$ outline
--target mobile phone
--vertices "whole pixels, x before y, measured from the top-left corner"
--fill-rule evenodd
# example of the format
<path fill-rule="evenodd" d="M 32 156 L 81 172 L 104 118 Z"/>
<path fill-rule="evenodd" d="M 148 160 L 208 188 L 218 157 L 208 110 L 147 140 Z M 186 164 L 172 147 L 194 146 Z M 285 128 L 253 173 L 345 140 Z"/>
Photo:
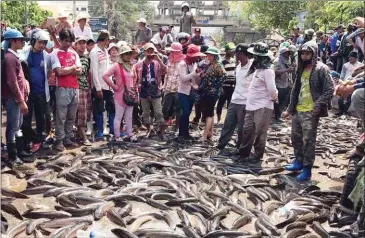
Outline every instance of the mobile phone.
<path fill-rule="evenodd" d="M 56 23 L 56 22 L 55 18 L 51 17 L 47 17 L 46 26 L 45 25 L 46 28 L 51 27 L 55 27 Z"/>

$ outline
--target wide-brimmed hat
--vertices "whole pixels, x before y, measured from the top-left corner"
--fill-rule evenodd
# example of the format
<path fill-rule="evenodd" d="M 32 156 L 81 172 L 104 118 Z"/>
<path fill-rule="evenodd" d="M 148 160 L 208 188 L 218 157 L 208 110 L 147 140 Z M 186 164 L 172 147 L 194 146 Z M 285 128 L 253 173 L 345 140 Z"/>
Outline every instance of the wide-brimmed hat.
<path fill-rule="evenodd" d="M 269 50 L 269 49 L 268 45 L 262 42 L 261 42 L 254 44 L 254 47 L 250 47 L 247 51 L 252 54 L 254 55 L 261 56 L 272 56 L 273 54 L 273 52 Z"/>
<path fill-rule="evenodd" d="M 109 50 L 115 47 L 118 51 L 119 50 L 121 49 L 117 46 L 118 45 L 114 43 L 110 43 L 108 48 L 107 49 L 108 53 L 109 51 Z"/>
<path fill-rule="evenodd" d="M 137 23 L 142 23 L 146 24 L 146 22 L 147 22 L 145 18 L 141 18 L 137 20 Z"/>
<path fill-rule="evenodd" d="M 132 49 L 127 45 L 123 45 L 120 47 L 119 54 L 120 55 L 122 55 L 129 52 L 132 52 Z"/>
<path fill-rule="evenodd" d="M 218 55 L 219 55 L 219 51 L 216 47 L 212 46 L 210 46 L 206 52 L 205 53 L 205 54 Z"/>
<path fill-rule="evenodd" d="M 188 47 L 186 56 L 189 57 L 201 57 L 206 56 L 205 54 L 201 53 L 199 47 L 193 44 L 191 45 L 188 46 Z"/>
<path fill-rule="evenodd" d="M 182 49 L 182 45 L 181 44 L 177 42 L 173 42 L 170 47 L 166 48 L 167 51 L 174 52 L 180 52 L 184 49 Z"/>
<path fill-rule="evenodd" d="M 285 47 L 282 47 L 281 49 L 280 47 L 279 54 L 283 54 L 290 51 L 289 50 L 289 49 Z"/>
<path fill-rule="evenodd" d="M 158 51 L 157 50 L 154 45 L 153 43 L 146 43 L 143 48 L 145 52 L 146 51 L 149 49 L 153 49 L 154 51 Z"/>
<path fill-rule="evenodd" d="M 247 44 L 240 43 L 236 46 L 235 53 L 243 53 L 247 55 L 247 51 L 249 47 Z"/>
<path fill-rule="evenodd" d="M 19 31 L 14 29 L 8 28 L 3 34 L 4 40 L 18 39 L 26 41 L 30 40 L 29 39 L 28 37 L 24 37 Z"/>
<path fill-rule="evenodd" d="M 68 18 L 69 16 L 67 13 L 63 12 L 62 12 L 58 14 L 58 18 Z"/>
<path fill-rule="evenodd" d="M 76 19 L 77 23 L 79 20 L 84 19 L 86 20 L 90 18 L 90 17 L 89 13 L 85 12 L 80 12 L 76 17 Z"/>
<path fill-rule="evenodd" d="M 224 48 L 226 52 L 231 51 L 235 51 L 236 47 L 234 43 L 232 42 L 230 42 L 226 44 Z"/>

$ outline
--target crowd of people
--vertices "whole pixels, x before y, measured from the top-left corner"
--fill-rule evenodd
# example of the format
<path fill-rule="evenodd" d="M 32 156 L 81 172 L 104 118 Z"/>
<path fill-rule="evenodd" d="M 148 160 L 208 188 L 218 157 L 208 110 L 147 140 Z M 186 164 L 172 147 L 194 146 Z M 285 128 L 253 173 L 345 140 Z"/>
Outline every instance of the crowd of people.
<path fill-rule="evenodd" d="M 340 114 L 346 113 L 351 101 L 364 126 L 364 29 L 350 23 L 345 33 L 341 24 L 332 36 L 308 29 L 301 36 L 298 28 L 293 29 L 292 39 L 281 43 L 278 49 L 271 48 L 265 43 L 248 44 L 228 42 L 224 48 L 224 54 L 214 46 L 205 45 L 200 29 L 191 27 L 194 21 L 188 6 L 184 4 L 182 22 L 190 22 L 190 28 L 185 25 L 181 26 L 182 31 L 175 37 L 171 27 L 161 27 L 153 37 L 151 29 L 146 26 L 146 19 L 140 18 L 134 46 L 111 36 L 107 30 L 100 30 L 95 41 L 86 24 L 87 18 L 78 19 L 79 26 L 72 28 L 63 20 L 55 27 L 33 29 L 30 34 L 24 35 L 17 30 L 8 28 L 3 32 L 2 101 L 7 113 L 6 140 L 9 165 L 35 161 L 31 155 L 44 146 L 52 144 L 55 151 L 61 152 L 77 143 L 90 147 L 90 135 L 94 135 L 95 140 L 103 140 L 108 134 L 116 141 L 127 140 L 137 142 L 136 131 L 146 131 L 147 138 L 155 132 L 165 141 L 165 131 L 171 125 L 176 132 L 178 141 L 195 141 L 189 132 L 200 124 L 205 127 L 201 137 L 201 143 L 215 145 L 212 139 L 216 113 L 218 123 L 222 118 L 222 110 L 225 104 L 228 109 L 217 146 L 221 154 L 237 128 L 237 152 L 240 156 L 240 164 L 250 160 L 260 160 L 264 155 L 268 130 L 271 123 L 282 123 L 281 118 L 292 118 L 292 144 L 295 156 L 294 164 L 286 165 L 285 170 L 301 172 L 296 179 L 303 181 L 311 179 L 315 155 L 315 147 L 319 118 L 328 116 L 334 94 L 340 97 Z M 355 148 L 349 159 L 359 162 L 364 155 L 364 141 Z M 190 124 L 190 117 L 194 106 L 196 115 Z M 32 127 L 33 112 L 36 124 L 35 131 Z M 78 136 L 73 136 L 76 128 Z M 52 136 L 54 127 L 54 141 Z"/>

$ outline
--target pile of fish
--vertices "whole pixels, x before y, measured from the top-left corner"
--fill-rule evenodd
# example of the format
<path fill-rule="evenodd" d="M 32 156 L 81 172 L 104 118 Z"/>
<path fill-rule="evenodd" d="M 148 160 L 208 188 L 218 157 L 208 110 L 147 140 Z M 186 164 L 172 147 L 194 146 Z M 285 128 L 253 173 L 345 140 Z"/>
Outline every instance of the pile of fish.
<path fill-rule="evenodd" d="M 269 136 L 267 150 L 268 159 L 260 164 L 255 163 L 237 164 L 233 156 L 218 155 L 214 148 L 197 143 L 181 145 L 172 141 L 162 143 L 150 140 L 143 140 L 139 143 L 113 142 L 98 148 L 87 148 L 80 154 L 65 154 L 38 158 L 35 171 L 26 166 L 1 172 L 12 173 L 28 182 L 25 190 L 18 192 L 3 188 L 1 202 L 2 210 L 1 229 L 2 237 L 75 237 L 78 230 L 87 230 L 100 231 L 107 237 L 169 237 L 173 238 L 188 237 L 192 238 L 201 237 L 211 238 L 220 237 L 288 237 L 356 237 L 358 233 L 356 222 L 358 214 L 338 205 L 341 192 L 322 189 L 309 183 L 299 183 L 290 175 L 282 173 L 282 162 L 290 159 L 290 152 L 283 147 L 279 148 L 272 142 L 281 141 L 284 145 L 290 132 L 274 127 Z M 328 133 L 334 133 L 327 122 L 327 129 L 323 125 L 320 131 L 327 131 L 319 136 L 318 154 L 329 160 L 338 152 L 334 148 L 332 138 Z M 52 206 L 26 203 L 34 197 L 40 200 L 44 198 L 52 198 Z M 23 213 L 13 204 L 20 201 L 27 204 L 28 209 Z M 10 214 L 18 221 L 10 228 L 6 219 Z M 277 133 L 284 133 L 279 138 Z"/>

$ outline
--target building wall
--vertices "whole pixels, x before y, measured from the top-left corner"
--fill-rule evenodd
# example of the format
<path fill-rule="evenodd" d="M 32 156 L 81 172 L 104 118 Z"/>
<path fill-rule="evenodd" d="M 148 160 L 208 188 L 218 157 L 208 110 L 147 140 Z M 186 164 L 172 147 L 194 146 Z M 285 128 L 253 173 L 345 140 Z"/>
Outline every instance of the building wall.
<path fill-rule="evenodd" d="M 55 5 L 55 1 L 38 1 L 39 6 L 43 9 L 46 10 L 50 11 L 53 13 L 53 17 L 57 18 L 58 17 L 60 13 L 65 13 L 70 16 L 69 19 L 71 22 L 73 19 L 73 1 L 58 1 Z M 88 1 L 76 1 L 76 14 L 80 12 L 88 12 Z"/>

